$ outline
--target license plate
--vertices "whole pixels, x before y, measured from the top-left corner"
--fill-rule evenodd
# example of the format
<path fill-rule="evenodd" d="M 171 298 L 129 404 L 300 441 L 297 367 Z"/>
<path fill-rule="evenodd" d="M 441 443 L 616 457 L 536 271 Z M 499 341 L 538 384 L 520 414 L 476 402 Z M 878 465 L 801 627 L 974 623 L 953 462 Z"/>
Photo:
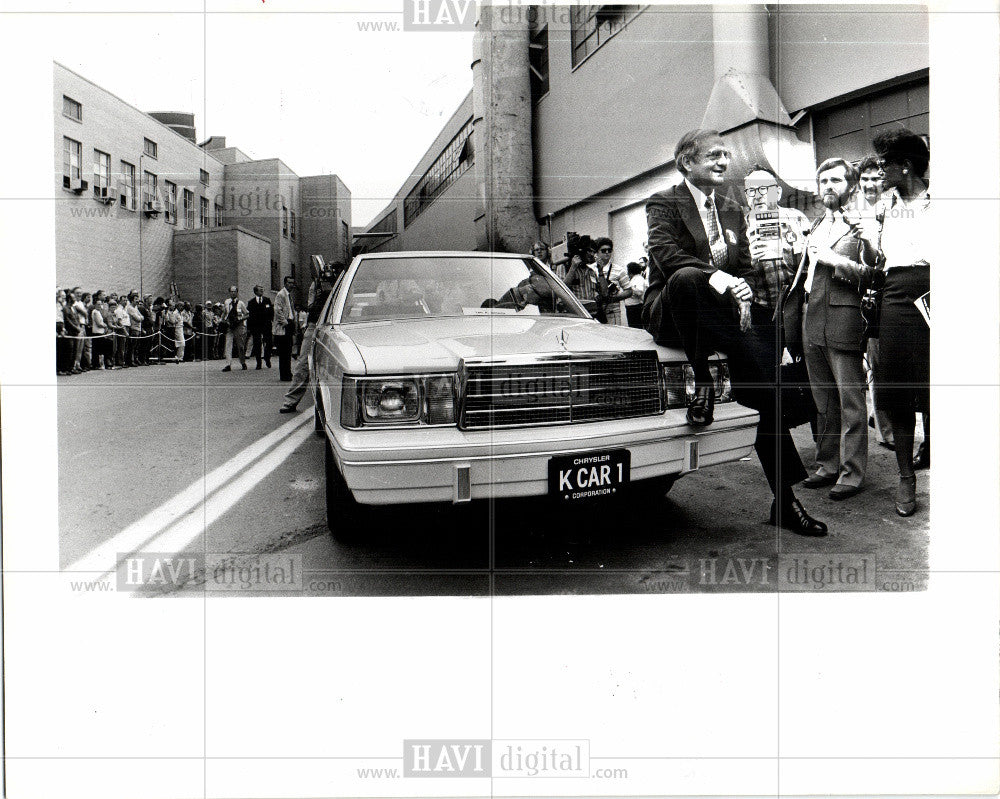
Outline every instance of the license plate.
<path fill-rule="evenodd" d="M 549 494 L 565 500 L 571 500 L 616 495 L 630 480 L 630 451 L 623 449 L 553 457 L 548 463 Z"/>

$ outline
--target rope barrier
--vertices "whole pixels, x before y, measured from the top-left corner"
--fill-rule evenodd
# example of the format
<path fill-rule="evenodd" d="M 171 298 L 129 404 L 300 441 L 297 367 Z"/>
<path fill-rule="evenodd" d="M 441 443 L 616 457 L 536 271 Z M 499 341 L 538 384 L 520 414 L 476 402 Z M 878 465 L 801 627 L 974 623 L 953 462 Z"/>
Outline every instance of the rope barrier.
<path fill-rule="evenodd" d="M 136 340 L 147 339 L 156 336 L 168 336 L 161 331 L 157 331 L 145 336 L 134 336 L 130 334 L 117 333 L 113 331 L 109 331 L 108 333 L 96 335 L 68 335 L 64 332 L 57 337 L 59 337 L 77 340 L 81 339 L 86 340 L 91 340 L 110 337 L 109 336 Z M 216 338 L 226 335 L 218 333 L 192 333 L 190 337 L 183 338 L 185 342 L 191 341 L 198 335 L 205 337 L 211 337 Z M 176 341 L 176 338 L 168 338 L 169 341 Z"/>

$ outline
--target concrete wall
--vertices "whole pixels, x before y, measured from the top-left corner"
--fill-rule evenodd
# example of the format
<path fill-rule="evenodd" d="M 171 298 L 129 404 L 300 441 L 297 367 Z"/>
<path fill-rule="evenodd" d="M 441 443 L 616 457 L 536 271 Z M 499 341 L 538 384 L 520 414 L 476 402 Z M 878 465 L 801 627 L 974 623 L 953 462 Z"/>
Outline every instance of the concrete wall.
<path fill-rule="evenodd" d="M 248 230 L 233 225 L 214 229 L 178 232 L 173 240 L 173 259 L 178 293 L 183 299 L 193 302 L 201 302 L 206 299 L 219 302 L 229 296 L 228 287 L 234 284 L 240 286 L 240 297 L 249 298 L 254 285 L 258 283 L 269 289 L 270 258 L 271 248 L 268 240 Z"/>
<path fill-rule="evenodd" d="M 928 30 L 928 15 L 926 7 L 914 5 L 881 6 L 796 6 L 778 5 L 779 11 L 772 27 L 772 49 L 775 67 L 772 80 L 790 113 L 929 67 Z"/>
<path fill-rule="evenodd" d="M 629 178 L 672 161 L 673 147 L 682 133 L 699 125 L 713 86 L 713 52 L 711 7 L 652 6 L 646 9 L 586 60 L 573 69 L 568 8 L 558 7 L 547 14 L 549 50 L 549 91 L 535 106 L 535 176 L 536 212 L 540 218 Z"/>
<path fill-rule="evenodd" d="M 351 195 L 349 189 L 337 175 L 306 176 L 299 179 L 299 188 L 301 215 L 299 222 L 299 263 L 307 264 L 310 255 L 321 254 L 328 264 L 339 262 L 349 263 L 350 234 L 345 235 L 343 223 L 347 224 L 349 232 L 351 223 Z"/>
<path fill-rule="evenodd" d="M 195 209 L 201 195 L 212 201 L 222 186 L 224 166 L 221 162 L 158 121 L 63 66 L 55 64 L 53 76 L 54 130 L 53 179 L 55 206 L 57 284 L 65 288 L 79 285 L 89 291 L 99 288 L 121 292 L 141 288 L 145 293 L 166 294 L 172 277 L 171 242 L 177 225 L 166 223 L 165 214 L 148 218 L 139 210 L 128 210 L 119 203 L 107 206 L 94 199 L 94 148 L 111 155 L 111 186 L 118 187 L 123 159 L 136 167 L 138 200 L 141 206 L 143 170 L 157 174 L 161 193 L 166 179 L 177 184 L 179 196 L 186 187 L 195 193 Z M 63 188 L 63 140 L 64 135 L 82 143 L 82 177 L 90 185 L 80 196 Z M 63 115 L 63 94 L 82 104 L 82 123 Z M 156 160 L 143 155 L 143 138 L 154 140 L 159 148 Z M 209 172 L 209 187 L 200 183 L 200 168 Z M 140 234 L 143 261 L 140 269 Z"/>

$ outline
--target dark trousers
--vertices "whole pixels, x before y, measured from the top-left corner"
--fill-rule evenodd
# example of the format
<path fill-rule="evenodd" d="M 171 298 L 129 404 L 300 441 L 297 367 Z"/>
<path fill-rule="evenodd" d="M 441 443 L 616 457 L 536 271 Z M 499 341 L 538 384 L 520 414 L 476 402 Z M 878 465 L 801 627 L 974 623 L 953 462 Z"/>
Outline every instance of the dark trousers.
<path fill-rule="evenodd" d="M 275 342 L 277 347 L 279 363 L 279 378 L 281 381 L 290 382 L 292 378 L 291 361 L 291 355 L 293 339 L 293 333 L 286 327 L 286 333 L 275 337 Z"/>
<path fill-rule="evenodd" d="M 143 328 L 141 335 L 137 342 L 136 360 L 141 364 L 148 364 L 153 344 L 152 329 Z"/>
<path fill-rule="evenodd" d="M 641 318 L 642 308 L 642 304 L 629 305 L 626 303 L 625 307 L 628 327 L 641 328 L 643 327 Z"/>
<path fill-rule="evenodd" d="M 56 360 L 57 372 L 68 372 L 72 369 L 73 363 L 73 358 L 74 340 L 68 337 L 63 335 L 63 328 L 61 324 L 57 324 L 56 336 Z"/>
<path fill-rule="evenodd" d="M 791 486 L 804 479 L 807 475 L 788 429 L 779 412 L 777 385 L 777 358 L 774 332 L 763 325 L 754 325 L 746 333 L 740 330 L 732 300 L 728 295 L 719 296 L 709 284 L 707 275 L 697 268 L 689 267 L 674 272 L 657 302 L 664 302 L 663 312 L 654 314 L 652 318 L 660 320 L 660 330 L 650 330 L 657 342 L 667 346 L 682 346 L 694 371 L 696 383 L 712 385 L 708 357 L 717 349 L 727 355 L 734 400 L 756 410 L 760 415 L 755 444 L 755 449 L 772 492 L 780 500 L 786 500 Z"/>
<path fill-rule="evenodd" d="M 272 335 L 270 329 L 261 330 L 257 329 L 251 332 L 252 340 L 252 356 L 256 358 L 256 364 L 260 367 L 262 358 L 270 365 L 270 359 L 272 344 Z"/>

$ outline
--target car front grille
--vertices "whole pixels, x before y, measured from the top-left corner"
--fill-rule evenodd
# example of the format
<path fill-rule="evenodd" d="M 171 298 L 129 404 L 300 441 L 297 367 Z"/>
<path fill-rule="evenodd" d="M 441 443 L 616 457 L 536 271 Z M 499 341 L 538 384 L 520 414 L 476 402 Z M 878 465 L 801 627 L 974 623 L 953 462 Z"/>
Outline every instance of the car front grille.
<path fill-rule="evenodd" d="M 464 429 L 477 429 L 568 424 L 629 418 L 661 413 L 661 371 L 657 355 L 653 350 L 619 353 L 576 354 L 564 356 L 542 356 L 538 359 L 521 362 L 464 360 L 459 372 L 462 385 L 462 403 L 459 426 Z"/>

